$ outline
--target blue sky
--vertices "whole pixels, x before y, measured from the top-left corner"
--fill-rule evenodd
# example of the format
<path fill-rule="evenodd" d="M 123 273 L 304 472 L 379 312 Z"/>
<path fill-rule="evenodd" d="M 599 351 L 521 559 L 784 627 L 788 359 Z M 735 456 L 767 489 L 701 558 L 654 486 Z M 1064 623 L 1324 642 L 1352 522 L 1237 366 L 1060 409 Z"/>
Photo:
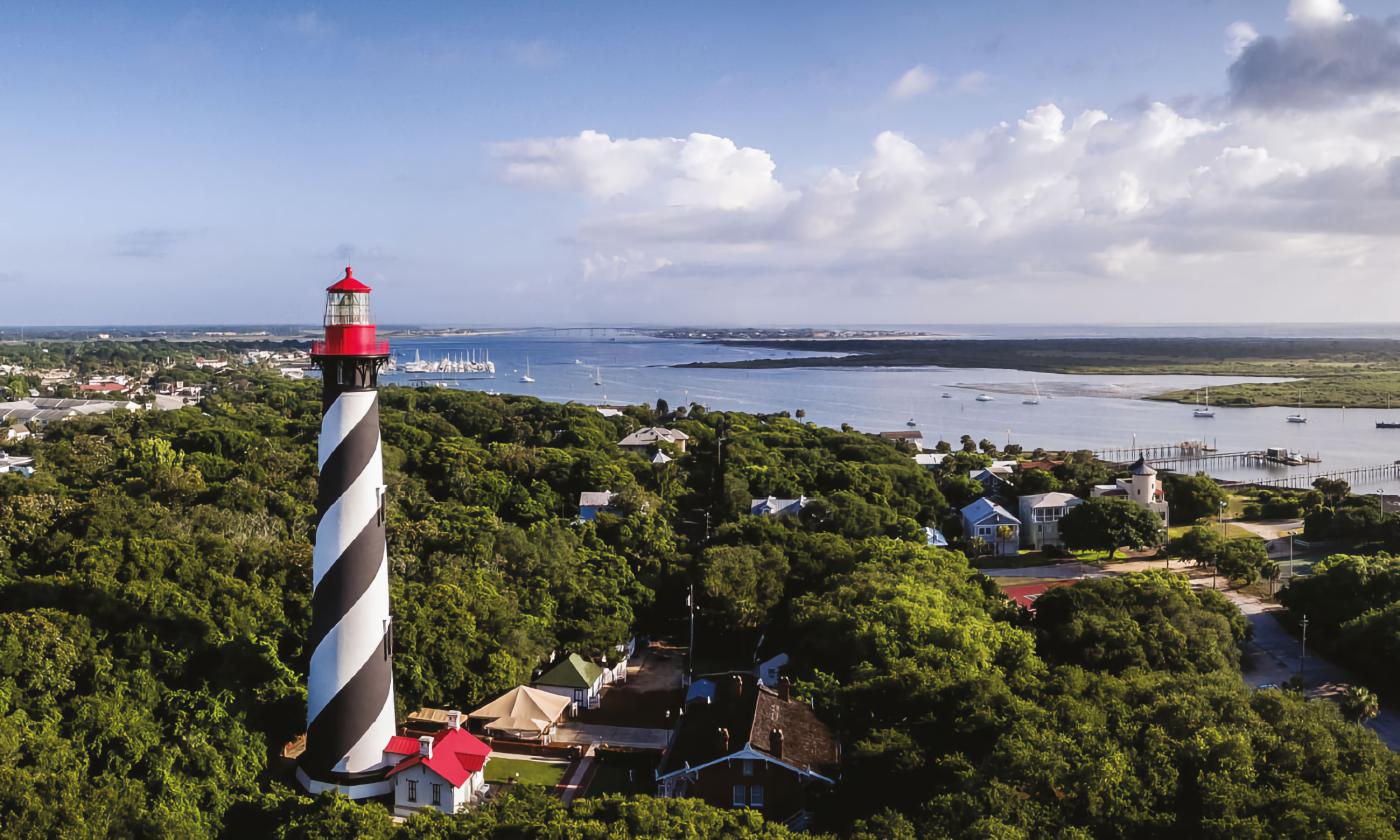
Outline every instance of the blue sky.
<path fill-rule="evenodd" d="M 375 287 L 380 321 L 448 323 L 898 323 L 1043 319 L 1048 309 L 1074 306 L 1076 321 L 1287 319 L 1350 320 L 1336 290 L 1372 287 L 1389 272 L 1391 194 L 1375 192 L 1388 171 L 1400 78 L 1390 78 L 1397 28 L 1379 3 L 1289 2 L 1104 3 L 648 4 L 3 4 L 0 18 L 0 324 L 266 322 L 315 320 L 319 293 L 348 259 Z M 1339 49 L 1359 66 L 1350 89 L 1290 75 L 1320 51 Z M 1235 306 L 1202 312 L 1205 294 Z"/>

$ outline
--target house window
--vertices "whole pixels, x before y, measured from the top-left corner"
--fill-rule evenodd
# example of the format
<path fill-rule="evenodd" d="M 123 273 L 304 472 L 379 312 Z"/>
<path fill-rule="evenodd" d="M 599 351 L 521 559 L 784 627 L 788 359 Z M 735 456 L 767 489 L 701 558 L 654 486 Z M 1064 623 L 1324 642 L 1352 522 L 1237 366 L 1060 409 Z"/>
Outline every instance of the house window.
<path fill-rule="evenodd" d="M 407 802 L 417 802 L 417 780 L 407 780 Z"/>
<path fill-rule="evenodd" d="M 439 783 L 432 783 L 432 805 L 437 806 L 441 806 L 441 791 L 442 785 Z"/>
<path fill-rule="evenodd" d="M 745 759 L 741 763 L 743 776 L 752 776 L 754 772 L 753 761 Z"/>
<path fill-rule="evenodd" d="M 742 807 L 747 804 L 746 788 L 744 784 L 733 785 L 732 794 L 732 803 L 734 807 Z"/>
<path fill-rule="evenodd" d="M 760 808 L 764 807 L 764 787 L 761 785 L 752 785 L 749 790 L 749 803 L 751 807 Z"/>

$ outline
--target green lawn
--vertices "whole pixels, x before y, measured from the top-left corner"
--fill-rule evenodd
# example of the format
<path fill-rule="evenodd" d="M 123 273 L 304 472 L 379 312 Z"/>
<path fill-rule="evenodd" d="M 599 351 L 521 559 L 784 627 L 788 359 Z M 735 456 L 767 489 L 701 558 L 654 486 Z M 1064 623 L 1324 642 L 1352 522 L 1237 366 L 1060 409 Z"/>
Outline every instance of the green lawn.
<path fill-rule="evenodd" d="M 484 775 L 487 783 L 500 783 L 515 782 L 553 787 L 561 781 L 567 765 L 500 757 L 493 757 L 486 764 Z"/>
<path fill-rule="evenodd" d="M 629 795 L 645 791 L 649 787 L 638 783 L 650 778 L 650 774 L 643 771 L 636 772 L 637 782 L 629 778 L 629 768 L 620 764 L 599 763 L 597 768 L 584 796 L 595 797 L 611 793 Z M 649 788 L 654 790 L 654 782 Z"/>

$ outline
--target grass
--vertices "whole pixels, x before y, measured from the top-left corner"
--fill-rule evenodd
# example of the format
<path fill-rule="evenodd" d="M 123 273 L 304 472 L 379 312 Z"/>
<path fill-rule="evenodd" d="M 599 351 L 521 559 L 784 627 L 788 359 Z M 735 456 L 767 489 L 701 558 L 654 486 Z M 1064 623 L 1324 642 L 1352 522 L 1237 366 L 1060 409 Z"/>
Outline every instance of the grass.
<path fill-rule="evenodd" d="M 484 770 L 485 780 L 489 783 L 505 783 L 514 782 L 552 787 L 556 786 L 562 779 L 567 765 L 500 757 L 493 757 L 488 761 Z"/>
<path fill-rule="evenodd" d="M 587 790 L 584 795 L 591 797 L 602 796 L 611 793 L 628 795 L 643 792 L 648 789 L 654 791 L 654 783 L 644 789 L 639 787 L 638 783 L 629 779 L 629 768 L 620 764 L 599 763 Z M 650 774 L 643 772 L 637 772 L 638 782 L 647 779 Z"/>

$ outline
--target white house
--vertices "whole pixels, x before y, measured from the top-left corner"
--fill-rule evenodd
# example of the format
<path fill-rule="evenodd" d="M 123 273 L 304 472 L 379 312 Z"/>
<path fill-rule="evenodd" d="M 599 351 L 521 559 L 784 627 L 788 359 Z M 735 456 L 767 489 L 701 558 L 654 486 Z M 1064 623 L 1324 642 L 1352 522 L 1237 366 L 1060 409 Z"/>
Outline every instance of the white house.
<path fill-rule="evenodd" d="M 1051 492 L 1020 497 L 1019 508 L 1021 524 L 1021 541 L 1023 546 L 1037 549 L 1047 545 L 1060 546 L 1059 521 L 1070 510 L 1084 501 L 1072 494 L 1061 492 Z"/>
<path fill-rule="evenodd" d="M 975 500 L 960 511 L 964 538 L 970 540 L 977 537 L 991 547 L 992 553 L 999 555 L 1012 555 L 1017 552 L 1021 521 L 1000 505 L 984 497 Z M 1002 528 L 1008 528 L 1009 532 L 1003 535 Z"/>
<path fill-rule="evenodd" d="M 781 499 L 771 496 L 764 499 L 751 499 L 750 514 L 758 516 L 766 516 L 774 518 L 797 517 L 809 501 L 804 495 L 794 499 Z"/>
<path fill-rule="evenodd" d="M 394 812 L 397 816 L 409 816 L 426 807 L 451 815 L 471 804 L 484 789 L 484 769 L 492 751 L 491 747 L 461 728 L 461 712 L 450 711 L 448 727 L 431 736 L 413 737 L 395 735 L 384 748 L 384 761 L 394 765 L 388 775 L 393 780 Z"/>
<path fill-rule="evenodd" d="M 1156 513 L 1161 519 L 1163 528 L 1169 527 L 1169 506 L 1165 500 L 1164 491 L 1155 469 L 1146 463 L 1145 456 L 1141 456 L 1130 468 L 1130 476 L 1126 478 L 1118 478 L 1113 485 L 1096 485 L 1091 492 L 1093 497 L 1126 497 Z"/>
<path fill-rule="evenodd" d="M 627 451 L 633 451 L 645 454 L 654 446 L 664 442 L 674 445 L 680 453 L 684 453 L 689 439 L 688 435 L 682 431 L 669 429 L 661 427 L 646 427 L 633 432 L 619 441 L 618 446 Z"/>
<path fill-rule="evenodd" d="M 916 464 L 927 469 L 933 469 L 941 465 L 950 456 L 946 453 L 919 453 L 912 456 Z"/>
<path fill-rule="evenodd" d="M 880 432 L 879 437 L 896 443 L 903 442 L 908 444 L 913 447 L 916 452 L 922 452 L 926 448 L 922 431 L 912 430 L 914 431 L 898 431 Z"/>
<path fill-rule="evenodd" d="M 27 477 L 34 475 L 35 458 L 27 456 L 12 456 L 0 449 L 0 474 L 9 473 L 17 473 Z"/>

